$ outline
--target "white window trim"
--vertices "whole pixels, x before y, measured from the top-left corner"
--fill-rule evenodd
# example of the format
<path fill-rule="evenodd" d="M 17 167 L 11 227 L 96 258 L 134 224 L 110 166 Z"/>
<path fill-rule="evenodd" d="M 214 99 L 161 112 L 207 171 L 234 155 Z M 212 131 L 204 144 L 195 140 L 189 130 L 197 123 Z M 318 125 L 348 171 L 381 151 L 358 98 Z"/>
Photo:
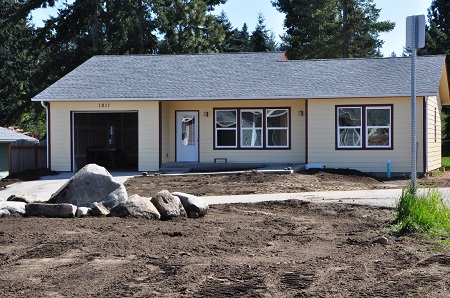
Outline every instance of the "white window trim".
<path fill-rule="evenodd" d="M 265 119 L 266 127 L 265 135 L 266 137 L 266 148 L 271 148 L 269 149 L 278 148 L 289 148 L 290 142 L 290 133 L 289 135 L 290 127 L 290 121 L 289 117 L 290 117 L 289 109 L 282 108 L 278 109 L 276 108 L 272 108 L 270 109 L 266 109 Z M 281 110 L 286 111 L 287 117 L 287 126 L 283 127 L 268 127 L 267 123 L 268 123 L 267 117 L 268 118 L 269 111 L 273 111 L 271 110 Z M 269 142 L 269 131 L 271 130 L 281 130 L 286 131 L 286 136 L 287 144 L 282 146 L 274 145 L 270 145 Z"/>
<path fill-rule="evenodd" d="M 263 128 L 264 126 L 264 110 L 262 109 L 241 109 L 240 112 L 240 147 L 243 148 L 263 148 L 264 140 Z M 242 113 L 246 113 L 244 112 L 260 112 L 261 114 L 261 127 L 243 127 L 242 114 Z M 261 135 L 261 145 L 257 146 L 247 145 L 245 145 L 242 138 L 244 134 L 243 133 L 244 130 L 253 131 L 260 131 Z"/>
<path fill-rule="evenodd" d="M 348 106 L 344 106 L 342 107 L 338 107 L 337 110 L 337 120 L 336 118 L 337 124 L 336 122 L 337 128 L 337 148 L 342 149 L 358 149 L 362 148 L 363 142 L 362 143 L 363 131 L 363 107 L 361 106 L 352 106 L 346 107 Z M 339 123 L 339 118 L 340 112 L 339 114 L 340 109 L 360 109 L 361 117 L 361 124 L 358 126 L 340 126 Z M 359 128 L 360 130 L 360 145 L 358 146 L 346 146 L 340 145 L 341 135 L 341 129 L 357 129 Z"/>
<path fill-rule="evenodd" d="M 365 107 L 365 135 L 366 133 L 365 138 L 366 148 L 384 148 L 382 149 L 391 148 L 392 146 L 392 140 L 391 142 L 392 134 L 392 111 L 390 106 L 367 106 L 369 107 Z M 389 126 L 369 126 L 367 123 L 368 119 L 367 114 L 368 114 L 368 110 L 380 110 L 383 109 L 389 110 Z M 389 141 L 388 145 L 383 146 L 369 145 L 369 136 L 368 132 L 370 128 L 381 129 L 388 129 L 389 131 Z"/>
<path fill-rule="evenodd" d="M 220 109 L 215 111 L 214 123 L 215 143 L 215 148 L 225 149 L 230 148 L 238 148 L 238 132 L 237 134 L 238 126 L 238 113 L 237 109 Z M 236 126 L 232 128 L 218 128 L 217 125 L 217 113 L 220 112 L 225 112 L 229 111 L 237 113 L 236 114 Z M 231 146 L 222 146 L 218 144 L 218 131 L 235 131 L 235 144 L 237 145 Z"/>

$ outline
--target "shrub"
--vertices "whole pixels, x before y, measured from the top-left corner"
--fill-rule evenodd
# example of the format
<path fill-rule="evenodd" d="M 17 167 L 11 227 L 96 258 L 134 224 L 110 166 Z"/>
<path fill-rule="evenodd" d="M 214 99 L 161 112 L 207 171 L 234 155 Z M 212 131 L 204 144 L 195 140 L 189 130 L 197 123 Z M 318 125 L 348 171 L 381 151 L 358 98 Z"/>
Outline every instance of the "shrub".
<path fill-rule="evenodd" d="M 416 194 L 409 187 L 402 190 L 402 194 L 397 203 L 396 224 L 394 228 L 396 230 L 401 234 L 415 233 L 419 233 L 435 237 L 440 236 L 450 236 L 450 209 L 445 203 L 440 192 L 434 189 L 430 189 Z"/>

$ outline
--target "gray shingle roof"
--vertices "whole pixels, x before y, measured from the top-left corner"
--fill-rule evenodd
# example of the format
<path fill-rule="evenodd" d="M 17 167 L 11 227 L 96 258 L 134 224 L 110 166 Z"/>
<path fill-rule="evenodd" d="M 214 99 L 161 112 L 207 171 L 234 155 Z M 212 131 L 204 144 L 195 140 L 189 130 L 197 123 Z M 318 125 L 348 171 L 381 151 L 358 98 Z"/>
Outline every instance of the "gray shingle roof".
<path fill-rule="evenodd" d="M 36 139 L 25 135 L 20 133 L 15 132 L 11 130 L 1 127 L 0 128 L 0 143 L 10 143 L 19 140 L 26 140 L 35 143 L 40 142 Z"/>
<path fill-rule="evenodd" d="M 58 101 L 83 100 L 117 100 L 128 99 L 145 100 L 220 99 L 289 98 L 309 98 L 395 96 L 410 96 L 410 58 L 395 58 L 313 60 L 279 61 L 283 53 L 239 53 L 234 54 L 166 55 L 95 56 L 36 96 L 31 100 Z M 429 95 L 437 93 L 444 65 L 445 56 L 417 57 L 417 95 Z"/>

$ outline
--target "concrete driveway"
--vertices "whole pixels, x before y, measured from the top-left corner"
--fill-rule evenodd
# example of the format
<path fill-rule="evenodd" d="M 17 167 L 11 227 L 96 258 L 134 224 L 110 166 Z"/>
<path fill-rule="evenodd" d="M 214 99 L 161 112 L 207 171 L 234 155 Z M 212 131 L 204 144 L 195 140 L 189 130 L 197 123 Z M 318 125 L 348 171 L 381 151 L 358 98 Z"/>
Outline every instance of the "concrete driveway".
<path fill-rule="evenodd" d="M 376 206 L 391 207 L 395 207 L 396 201 L 401 196 L 401 189 L 383 189 L 381 190 L 369 190 L 337 191 L 315 192 L 290 193 L 268 194 L 235 195 L 231 196 L 207 196 L 201 197 L 211 204 L 240 203 L 251 203 L 265 201 L 294 199 L 313 202 L 321 202 L 325 203 L 330 202 L 339 203 L 369 205 Z M 45 176 L 40 180 L 17 183 L 10 185 L 5 189 L 0 191 L 0 200 L 6 200 L 10 195 L 22 193 L 33 194 L 43 199 L 49 199 L 51 195 L 55 192 L 69 179 L 75 174 L 68 172 L 64 172 L 54 176 Z M 119 172 L 112 172 L 111 174 L 117 182 L 123 182 L 132 177 L 141 175 L 141 173 Z M 439 191 L 448 199 L 450 196 L 450 188 L 440 188 Z"/>
<path fill-rule="evenodd" d="M 51 176 L 43 176 L 40 180 L 30 181 L 15 183 L 10 185 L 5 189 L 0 191 L 0 200 L 6 200 L 10 195 L 15 194 L 32 194 L 37 196 L 43 199 L 49 199 L 53 193 L 54 193 L 70 179 L 75 173 L 69 172 L 62 172 L 57 175 Z M 127 180 L 127 179 L 142 174 L 137 172 L 136 173 L 130 172 L 112 172 L 110 173 L 116 181 L 122 183 Z"/>

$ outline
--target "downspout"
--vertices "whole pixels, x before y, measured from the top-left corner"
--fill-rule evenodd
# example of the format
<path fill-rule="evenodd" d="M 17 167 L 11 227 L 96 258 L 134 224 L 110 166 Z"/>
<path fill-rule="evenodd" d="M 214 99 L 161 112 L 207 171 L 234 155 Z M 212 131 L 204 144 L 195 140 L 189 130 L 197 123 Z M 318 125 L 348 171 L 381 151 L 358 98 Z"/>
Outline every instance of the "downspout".
<path fill-rule="evenodd" d="M 46 148 L 46 168 L 49 169 L 49 127 L 48 118 L 49 114 L 48 112 L 48 108 L 44 103 L 44 101 L 41 101 L 41 105 L 45 108 L 46 112 Z"/>

